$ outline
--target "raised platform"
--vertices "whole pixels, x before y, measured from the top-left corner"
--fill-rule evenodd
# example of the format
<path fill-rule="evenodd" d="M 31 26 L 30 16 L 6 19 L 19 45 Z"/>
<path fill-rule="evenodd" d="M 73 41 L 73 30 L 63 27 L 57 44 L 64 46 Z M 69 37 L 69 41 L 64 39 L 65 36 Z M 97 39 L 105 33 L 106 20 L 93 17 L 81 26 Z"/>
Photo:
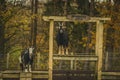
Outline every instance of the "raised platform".
<path fill-rule="evenodd" d="M 0 77 L 3 78 L 22 78 L 20 77 L 24 78 L 22 77 L 28 77 L 36 79 L 41 79 L 48 78 L 48 71 L 36 71 L 28 72 L 14 71 L 4 71 L 0 73 Z"/>
<path fill-rule="evenodd" d="M 48 80 L 48 71 L 32 71 L 31 73 L 29 72 L 23 72 L 19 71 L 15 70 L 17 71 L 4 71 L 0 72 L 0 80 L 2 80 L 4 78 L 5 80 L 5 78 L 9 79 L 13 79 L 26 80 L 33 80 L 31 79 L 40 80 Z M 64 78 L 79 78 L 74 80 L 78 80 L 82 78 L 80 77 L 86 78 L 84 77 L 88 78 L 86 77 L 91 78 L 89 77 L 95 78 L 94 72 L 95 73 L 94 71 L 82 71 L 76 70 L 78 71 L 74 70 L 54 70 L 53 73 L 54 75 L 53 76 L 54 80 L 61 80 L 61 75 L 63 77 L 63 80 L 64 80 Z M 120 72 L 111 72 L 107 71 L 109 72 L 102 72 L 102 80 L 120 80 Z M 94 80 L 93 78 L 92 80 Z M 74 75 L 75 74 L 77 75 Z"/>
<path fill-rule="evenodd" d="M 60 55 L 54 54 L 53 57 L 54 60 L 78 60 L 91 61 L 97 61 L 98 59 L 98 57 L 94 55 Z"/>

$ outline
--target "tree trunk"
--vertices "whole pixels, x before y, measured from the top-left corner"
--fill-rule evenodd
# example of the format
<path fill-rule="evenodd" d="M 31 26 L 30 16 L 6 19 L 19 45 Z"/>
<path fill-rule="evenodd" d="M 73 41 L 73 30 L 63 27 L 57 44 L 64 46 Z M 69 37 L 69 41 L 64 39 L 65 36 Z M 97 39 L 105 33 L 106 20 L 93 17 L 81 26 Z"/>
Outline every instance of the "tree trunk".
<path fill-rule="evenodd" d="M 5 69 L 5 62 L 6 64 L 5 59 L 6 55 L 5 54 L 5 21 L 3 20 L 4 18 L 5 17 L 0 14 L 0 56 L 3 61 L 4 62 L 0 63 L 1 64 L 0 68 L 2 69 Z M 0 0 L 0 12 L 1 12 L 5 11 L 6 7 L 5 2 L 5 0 Z M 2 67 L 3 68 L 1 68 L 1 67 Z"/>
<path fill-rule="evenodd" d="M 35 6 L 34 14 L 36 15 L 34 19 L 34 27 L 33 31 L 34 29 L 33 42 L 34 49 L 35 59 L 35 70 L 37 67 L 37 62 L 36 64 L 37 60 L 37 56 L 36 51 L 37 50 L 36 43 L 37 30 L 37 19 L 38 7 L 38 0 L 34 0 L 35 2 L 34 8 Z"/>
<path fill-rule="evenodd" d="M 30 44 L 28 45 L 33 46 L 33 25 L 34 27 L 33 23 L 33 19 L 31 19 L 31 26 L 30 35 L 31 33 L 30 38 Z M 34 0 L 31 0 L 31 15 L 33 15 L 34 9 Z"/>
<path fill-rule="evenodd" d="M 90 22 L 88 25 L 88 31 L 87 29 L 88 33 L 88 39 L 86 45 L 87 43 L 86 52 L 86 53 L 90 54 L 91 50 L 89 46 L 89 45 L 91 42 L 91 33 L 90 33 L 92 29 L 91 30 L 92 24 Z M 89 15 L 92 16 L 94 15 L 94 0 L 91 0 L 90 5 L 90 11 Z M 89 64 L 90 66 L 89 62 L 86 62 L 85 65 L 85 70 L 88 69 L 89 69 Z"/>
<path fill-rule="evenodd" d="M 5 23 L 3 19 L 4 17 L 0 15 L 0 54 L 3 54 L 4 56 L 5 50 L 4 52 L 5 46 L 5 42 L 4 41 L 5 39 L 4 34 L 5 28 L 4 24 L 5 26 L 4 22 Z M 5 11 L 6 6 L 5 5 L 5 0 L 0 0 L 0 7 L 1 5 L 0 11 Z"/>

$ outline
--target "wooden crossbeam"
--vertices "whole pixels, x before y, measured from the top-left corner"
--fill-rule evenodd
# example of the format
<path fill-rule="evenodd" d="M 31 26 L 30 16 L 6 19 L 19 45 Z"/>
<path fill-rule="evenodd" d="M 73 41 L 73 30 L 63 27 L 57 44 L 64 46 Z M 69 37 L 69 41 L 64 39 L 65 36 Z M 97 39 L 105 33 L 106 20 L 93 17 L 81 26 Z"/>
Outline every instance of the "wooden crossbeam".
<path fill-rule="evenodd" d="M 102 79 L 107 80 L 120 80 L 120 72 L 102 72 Z"/>
<path fill-rule="evenodd" d="M 104 21 L 111 20 L 111 18 L 107 18 L 95 17 L 90 17 L 90 19 L 86 20 L 87 19 L 83 20 L 85 19 L 79 20 L 70 19 L 65 16 L 43 16 L 43 20 L 46 21 L 54 20 L 55 21 L 61 21 L 72 22 L 76 21 L 85 22 L 91 22 Z"/>
<path fill-rule="evenodd" d="M 82 60 L 87 61 L 97 61 L 98 59 L 98 57 L 94 55 L 53 55 L 53 59 L 56 60 L 81 60 L 84 61 Z"/>
<path fill-rule="evenodd" d="M 107 76 L 111 75 L 112 76 L 120 76 L 120 72 L 102 72 L 102 75 Z"/>

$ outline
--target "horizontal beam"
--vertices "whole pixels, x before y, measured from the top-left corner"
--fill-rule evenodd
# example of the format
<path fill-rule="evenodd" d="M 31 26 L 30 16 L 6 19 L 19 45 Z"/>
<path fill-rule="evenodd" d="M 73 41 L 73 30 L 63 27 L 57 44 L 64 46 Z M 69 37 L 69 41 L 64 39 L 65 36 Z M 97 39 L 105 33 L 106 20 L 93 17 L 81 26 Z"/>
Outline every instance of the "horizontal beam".
<path fill-rule="evenodd" d="M 120 72 L 102 72 L 102 75 L 107 76 L 111 75 L 114 76 L 120 76 Z"/>
<path fill-rule="evenodd" d="M 78 60 L 81 61 L 79 60 L 86 61 L 97 61 L 98 59 L 98 57 L 94 55 L 53 55 L 53 59 L 56 60 Z"/>
<path fill-rule="evenodd" d="M 111 18 L 107 18 L 95 17 L 90 17 L 90 19 L 86 20 L 87 19 L 83 20 L 85 19 L 80 20 L 76 20 L 70 19 L 65 16 L 43 16 L 43 20 L 46 21 L 54 20 L 55 21 L 59 21 L 72 22 L 76 21 L 85 22 L 91 22 L 104 21 L 111 20 Z"/>
<path fill-rule="evenodd" d="M 32 78 L 37 79 L 43 79 L 43 78 L 47 79 L 48 78 L 48 74 L 44 75 L 37 75 L 39 74 L 35 75 L 33 73 Z"/>
<path fill-rule="evenodd" d="M 20 74 L 18 73 L 19 74 L 15 73 L 16 74 L 10 73 L 4 73 L 6 74 L 2 74 L 2 78 L 20 78 Z"/>
<path fill-rule="evenodd" d="M 17 71 L 13 70 L 9 71 L 11 70 L 7 70 L 0 73 L 6 74 L 4 73 L 6 73 L 10 74 L 8 73 L 14 74 L 18 74 L 22 72 L 17 70 L 15 70 Z M 48 74 L 48 73 L 47 69 L 46 71 L 33 71 L 30 73 L 35 74 Z"/>
<path fill-rule="evenodd" d="M 0 78 L 16 78 L 27 77 L 29 77 L 25 75 L 30 75 L 30 73 L 18 71 L 4 71 L 0 73 Z M 31 78 L 39 79 L 42 78 L 48 78 L 48 71 L 32 71 L 31 74 L 32 75 Z M 21 74 L 24 74 L 24 76 L 21 76 Z"/>
<path fill-rule="evenodd" d="M 109 80 L 120 80 L 120 72 L 102 72 L 102 79 Z"/>

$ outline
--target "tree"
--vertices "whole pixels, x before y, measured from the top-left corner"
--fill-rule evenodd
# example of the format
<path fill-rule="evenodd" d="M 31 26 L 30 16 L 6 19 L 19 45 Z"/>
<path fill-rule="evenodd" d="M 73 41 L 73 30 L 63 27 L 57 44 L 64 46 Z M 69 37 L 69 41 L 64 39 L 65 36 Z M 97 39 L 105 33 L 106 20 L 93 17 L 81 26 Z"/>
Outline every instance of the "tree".
<path fill-rule="evenodd" d="M 0 46 L 1 44 L 0 49 L 0 54 L 4 54 L 5 45 L 4 38 L 5 25 L 4 16 L 3 15 L 6 9 L 5 0 L 0 0 Z"/>

